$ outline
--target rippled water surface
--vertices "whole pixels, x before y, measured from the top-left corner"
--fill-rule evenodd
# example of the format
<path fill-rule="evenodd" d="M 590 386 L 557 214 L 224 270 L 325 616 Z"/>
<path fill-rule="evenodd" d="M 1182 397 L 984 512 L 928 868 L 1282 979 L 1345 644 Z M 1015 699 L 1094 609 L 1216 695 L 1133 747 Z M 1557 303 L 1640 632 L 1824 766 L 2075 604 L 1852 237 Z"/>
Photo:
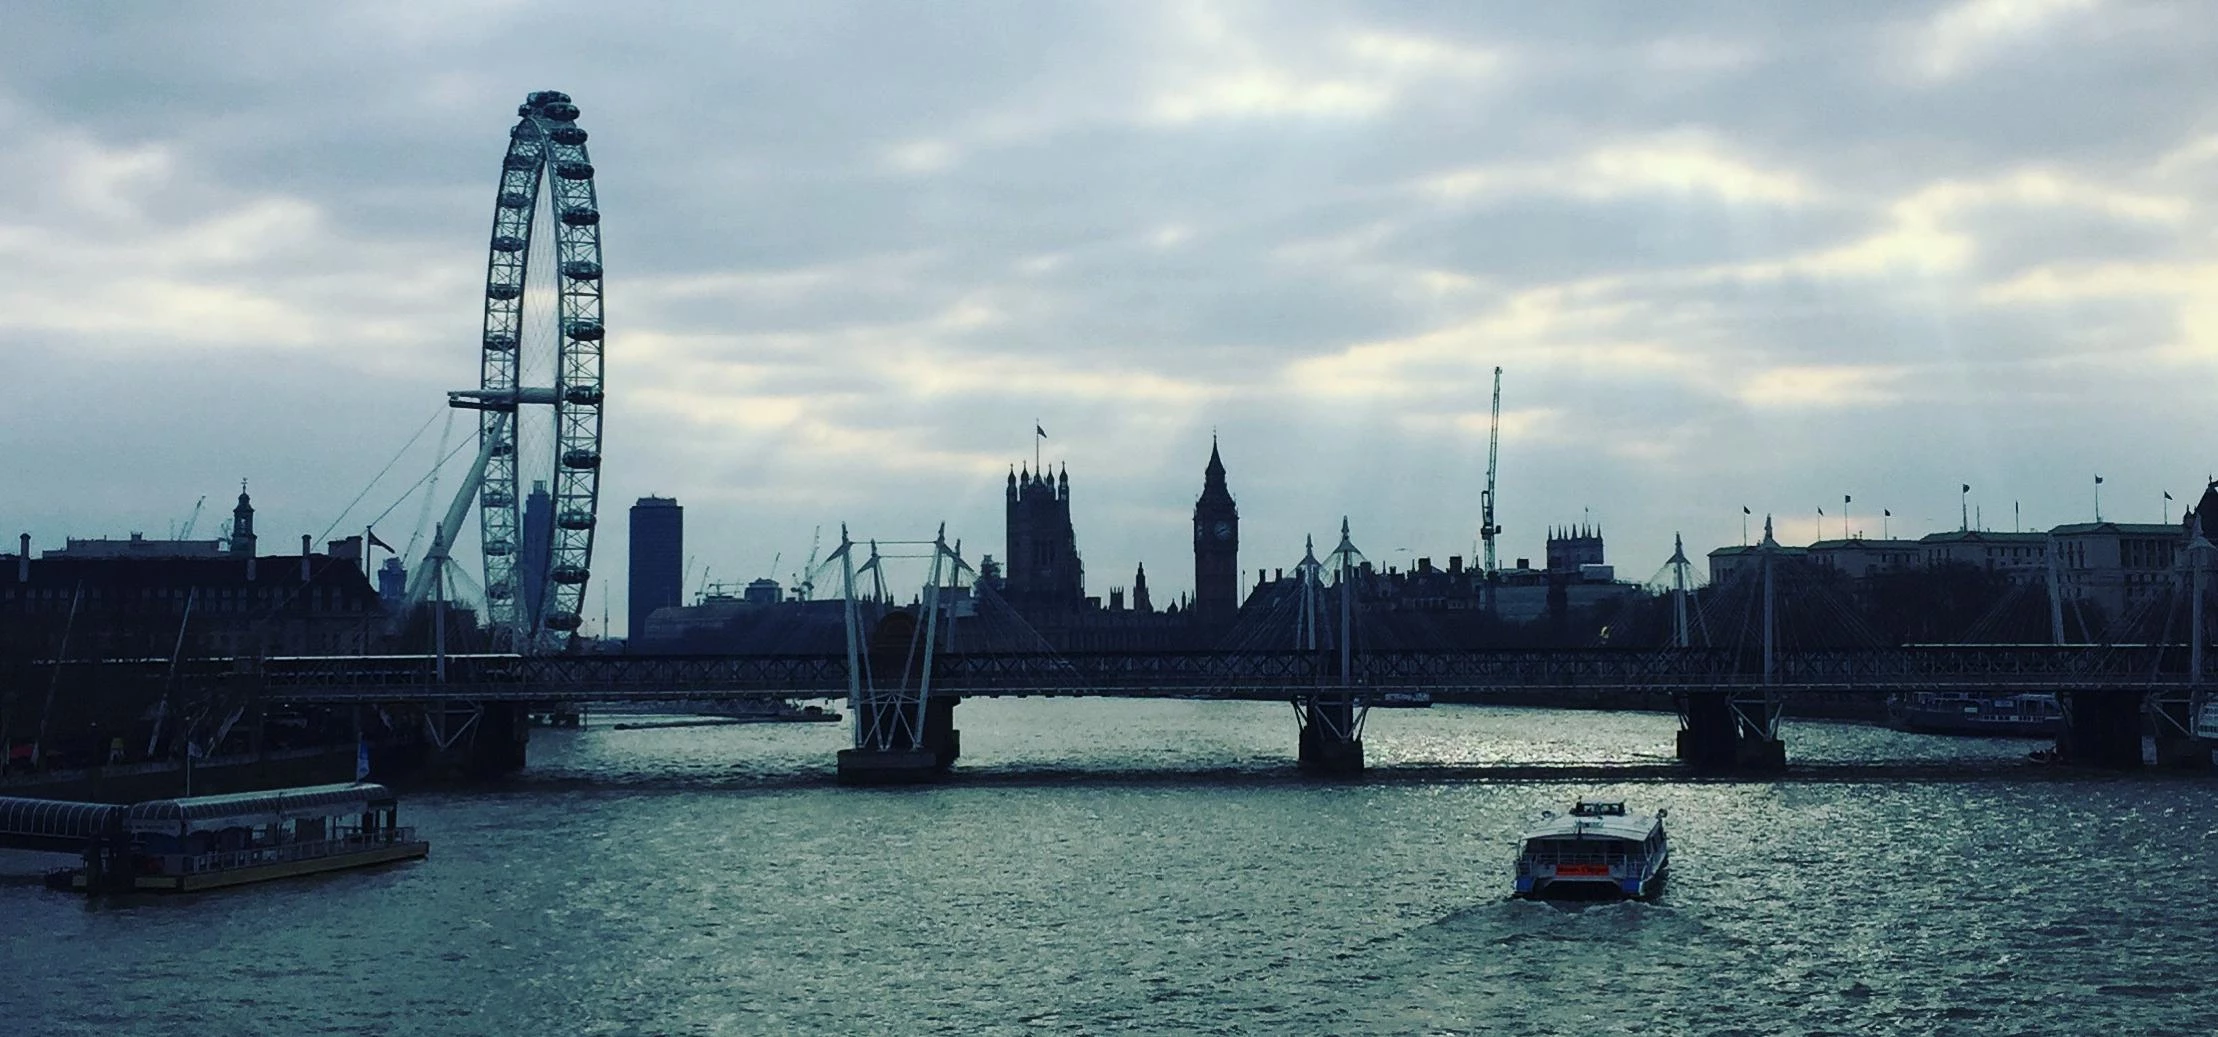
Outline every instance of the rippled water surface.
<path fill-rule="evenodd" d="M 1354 784 L 1307 783 L 1291 776 L 1292 711 L 1250 703 L 967 702 L 957 713 L 966 756 L 948 785 L 918 790 L 841 790 L 830 781 L 843 724 L 535 732 L 530 771 L 494 790 L 412 795 L 402 809 L 435 843 L 428 862 L 183 898 L 86 901 L 37 886 L 48 857 L 0 853 L 0 1014 L 10 1032 L 45 1034 L 1406 1033 L 2211 1033 L 2218 1023 L 2206 982 L 2218 968 L 2218 778 L 2070 774 L 2018 764 L 2031 742 L 1910 736 L 1863 726 L 1795 723 L 1788 735 L 1801 775 L 1764 783 L 1663 778 L 1674 722 L 1666 716 L 1437 707 L 1374 713 L 1367 742 L 1374 775 Z M 1566 906 L 1505 900 L 1513 838 L 1539 812 L 1584 794 L 1672 808 L 1674 880 L 1658 903 Z"/>

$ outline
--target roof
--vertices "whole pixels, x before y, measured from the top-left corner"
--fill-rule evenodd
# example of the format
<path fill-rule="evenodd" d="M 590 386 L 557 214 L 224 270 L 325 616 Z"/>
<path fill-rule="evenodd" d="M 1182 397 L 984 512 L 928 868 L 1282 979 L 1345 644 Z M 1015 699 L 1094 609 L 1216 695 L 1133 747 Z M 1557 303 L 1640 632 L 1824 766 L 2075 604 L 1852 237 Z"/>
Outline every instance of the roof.
<path fill-rule="evenodd" d="M 1920 546 L 1920 542 L 1915 540 L 1866 538 L 1856 537 L 1844 539 L 1839 538 L 1815 541 L 1807 547 L 1811 551 L 1894 550 L 1910 550 Z"/>
<path fill-rule="evenodd" d="M 2044 543 L 2050 534 L 2045 532 L 2003 532 L 1984 530 L 1958 530 L 1932 533 L 1920 538 L 1919 543 L 1924 544 L 1966 542 L 2023 544 Z"/>
<path fill-rule="evenodd" d="M 235 826 L 226 822 L 273 823 L 287 818 L 332 816 L 395 799 L 392 793 L 382 785 L 367 783 L 349 783 L 150 801 L 129 806 L 126 820 L 134 830 L 165 829 L 176 823 L 191 831 Z"/>
<path fill-rule="evenodd" d="M 1609 838 L 1643 841 L 1660 826 L 1660 820 L 1657 816 L 1625 813 L 1590 816 L 1571 813 L 1551 817 L 1523 833 L 1522 839 L 1578 837 Z"/>
<path fill-rule="evenodd" d="M 2060 536 L 2083 535 L 2116 535 L 2185 537 L 2184 525 L 2167 523 L 2152 524 L 2146 523 L 2090 522 L 2061 525 L 2054 528 L 2050 533 Z"/>
<path fill-rule="evenodd" d="M 25 845 L 43 840 L 58 840 L 69 843 L 80 844 L 113 827 L 120 818 L 125 808 L 109 804 L 48 800 L 17 797 L 0 797 L 0 845 Z"/>

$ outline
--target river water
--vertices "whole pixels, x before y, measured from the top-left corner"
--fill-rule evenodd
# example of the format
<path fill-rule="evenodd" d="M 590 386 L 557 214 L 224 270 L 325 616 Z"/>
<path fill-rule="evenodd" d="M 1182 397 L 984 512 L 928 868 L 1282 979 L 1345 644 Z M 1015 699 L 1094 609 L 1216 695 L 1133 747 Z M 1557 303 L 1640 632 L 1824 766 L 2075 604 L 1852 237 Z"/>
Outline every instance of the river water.
<path fill-rule="evenodd" d="M 42 889 L 36 875 L 59 858 L 0 853 L 0 1030 L 31 1034 L 1184 1034 L 1945 1034 L 2212 1033 L 2218 1022 L 2218 778 L 2079 774 L 2018 764 L 2031 742 L 1904 735 L 1866 726 L 1789 721 L 1789 753 L 1804 771 L 1779 781 L 1697 781 L 1661 775 L 1675 722 L 1668 716 L 1450 707 L 1374 712 L 1367 737 L 1372 776 L 1342 785 L 1292 777 L 1292 711 L 1251 702 L 974 701 L 957 710 L 966 754 L 949 784 L 914 790 L 843 790 L 830 779 L 845 724 L 535 732 L 529 771 L 495 789 L 411 795 L 402 813 L 434 842 L 429 861 L 189 897 L 91 901 Z M 1580 795 L 1671 808 L 1674 879 L 1658 902 L 1564 906 L 1505 899 L 1516 831 Z"/>

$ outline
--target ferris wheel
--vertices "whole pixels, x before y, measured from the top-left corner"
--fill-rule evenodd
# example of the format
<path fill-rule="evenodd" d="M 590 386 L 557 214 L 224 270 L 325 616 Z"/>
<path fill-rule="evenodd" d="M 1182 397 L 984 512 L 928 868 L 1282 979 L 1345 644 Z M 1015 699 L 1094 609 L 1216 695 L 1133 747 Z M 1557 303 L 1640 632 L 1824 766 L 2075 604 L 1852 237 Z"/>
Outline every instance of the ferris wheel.
<path fill-rule="evenodd" d="M 449 393 L 450 405 L 479 411 L 479 456 L 437 535 L 430 566 L 444 567 L 471 497 L 478 510 L 486 621 L 518 651 L 557 649 L 581 627 L 597 517 L 604 394 L 602 267 L 598 211 L 585 130 L 576 125 L 580 110 L 565 93 L 540 90 L 520 105 L 503 162 L 489 245 L 478 388 Z"/>

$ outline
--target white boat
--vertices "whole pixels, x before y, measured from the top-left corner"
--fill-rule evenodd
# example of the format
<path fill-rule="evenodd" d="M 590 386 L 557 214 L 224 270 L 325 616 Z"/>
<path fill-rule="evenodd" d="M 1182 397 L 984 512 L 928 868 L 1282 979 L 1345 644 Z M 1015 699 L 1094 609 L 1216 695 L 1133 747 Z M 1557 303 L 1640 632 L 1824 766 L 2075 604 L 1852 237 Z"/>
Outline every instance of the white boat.
<path fill-rule="evenodd" d="M 1515 867 L 1514 896 L 1529 898 L 1580 899 L 1651 898 L 1660 892 L 1669 866 L 1669 850 L 1663 820 L 1668 811 L 1660 810 L 1653 816 L 1629 814 L 1623 802 L 1590 802 L 1581 800 L 1564 816 L 1549 814 L 1543 823 L 1523 834 Z"/>

